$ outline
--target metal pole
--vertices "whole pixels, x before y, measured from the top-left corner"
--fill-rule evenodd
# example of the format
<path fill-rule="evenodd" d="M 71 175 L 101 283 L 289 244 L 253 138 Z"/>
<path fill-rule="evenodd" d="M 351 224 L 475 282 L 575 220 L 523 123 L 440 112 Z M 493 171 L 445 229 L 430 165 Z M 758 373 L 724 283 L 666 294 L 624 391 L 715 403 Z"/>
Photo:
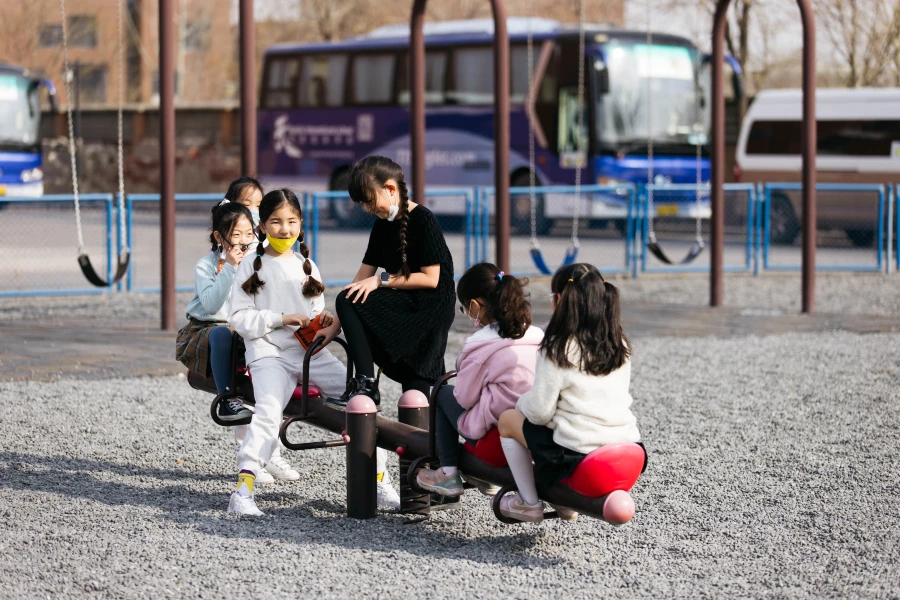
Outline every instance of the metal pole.
<path fill-rule="evenodd" d="M 725 110 L 723 72 L 724 56 L 724 36 L 726 24 L 727 10 L 731 0 L 719 0 L 714 17 L 711 72 L 712 86 L 712 115 L 711 206 L 711 257 L 710 280 L 710 305 L 716 307 L 723 305 L 724 245 L 724 187 L 725 133 Z"/>
<path fill-rule="evenodd" d="M 410 34 L 410 88 L 411 100 L 410 127 L 412 170 L 413 196 L 416 203 L 425 204 L 425 147 L 424 143 L 425 131 L 425 68 L 424 23 L 426 0 L 415 0 L 411 17 Z"/>
<path fill-rule="evenodd" d="M 175 175 L 175 114 L 174 105 L 175 49 L 176 42 L 173 4 L 174 0 L 159 0 L 159 87 L 160 109 L 160 182 L 161 186 L 160 207 L 161 253 L 161 329 L 166 330 L 175 330 L 175 203 L 174 199 Z"/>
<path fill-rule="evenodd" d="M 373 401 L 364 395 L 351 398 L 346 407 L 346 431 L 350 438 L 346 453 L 347 511 L 349 517 L 361 519 L 377 517 L 376 468 L 376 421 L 377 409 Z"/>
<path fill-rule="evenodd" d="M 803 29 L 803 127 L 802 131 L 803 149 L 802 197 L 803 203 L 802 226 L 803 230 L 802 289 L 802 313 L 813 313 L 815 309 L 816 249 L 817 218 L 816 201 L 816 169 L 815 165 L 817 145 L 815 106 L 815 22 L 810 0 L 797 0 L 800 10 Z"/>
<path fill-rule="evenodd" d="M 408 471 L 413 459 L 405 450 L 400 455 L 399 465 L 400 471 L 400 493 L 401 501 L 400 512 L 404 514 L 420 514 L 425 515 L 430 514 L 431 494 L 421 494 L 414 491 L 410 486 L 408 480 Z M 428 399 L 420 392 L 412 390 L 403 393 L 398 402 L 398 422 L 423 430 L 429 430 L 430 420 Z"/>
<path fill-rule="evenodd" d="M 507 30 L 507 13 L 503 0 L 492 0 L 494 23 L 494 71 L 495 75 L 494 92 L 495 207 L 496 257 L 498 269 L 511 272 L 510 255 L 510 221 L 511 217 L 509 191 L 509 146 L 510 142 L 509 127 L 509 42 Z"/>
<path fill-rule="evenodd" d="M 240 0 L 239 8 L 240 38 L 240 73 L 241 107 L 242 175 L 255 175 L 257 171 L 256 73 L 255 46 L 254 0 Z"/>

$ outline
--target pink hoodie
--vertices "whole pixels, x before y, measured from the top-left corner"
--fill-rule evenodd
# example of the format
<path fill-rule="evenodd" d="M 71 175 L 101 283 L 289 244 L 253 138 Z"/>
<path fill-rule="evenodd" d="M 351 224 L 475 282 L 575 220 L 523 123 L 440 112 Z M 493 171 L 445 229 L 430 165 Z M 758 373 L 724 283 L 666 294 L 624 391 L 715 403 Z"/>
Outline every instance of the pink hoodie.
<path fill-rule="evenodd" d="M 506 339 L 500 337 L 495 327 L 488 326 L 475 333 L 466 340 L 456 366 L 458 372 L 454 394 L 457 401 L 466 411 L 458 419 L 458 427 L 461 434 L 469 439 L 480 439 L 493 427 L 497 425 L 500 416 L 505 410 L 514 408 L 519 397 L 532 388 L 534 381 L 537 352 L 543 337 L 543 330 L 531 325 L 521 339 Z"/>

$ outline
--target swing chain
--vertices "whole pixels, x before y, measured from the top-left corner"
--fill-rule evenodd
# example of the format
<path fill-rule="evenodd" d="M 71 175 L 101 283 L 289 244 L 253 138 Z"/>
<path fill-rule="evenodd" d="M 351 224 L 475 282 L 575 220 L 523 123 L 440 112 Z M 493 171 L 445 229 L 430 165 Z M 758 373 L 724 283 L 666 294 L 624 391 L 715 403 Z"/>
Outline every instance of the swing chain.
<path fill-rule="evenodd" d="M 529 175 L 530 219 L 530 223 L 531 243 L 533 248 L 539 248 L 537 237 L 536 193 L 535 192 L 536 183 L 535 162 L 535 138 L 533 124 L 529 122 Z M 528 0 L 527 53 L 527 64 L 529 88 L 529 94 L 533 94 L 533 74 L 534 69 L 532 23 L 533 13 L 533 0 Z M 533 97 L 528 99 L 529 105 L 533 105 L 534 101 Z"/>
<path fill-rule="evenodd" d="M 75 150 L 75 141 L 72 108 L 71 74 L 68 56 L 68 45 L 66 17 L 64 0 L 59 0 L 61 19 L 62 38 L 63 44 L 64 76 L 66 91 L 67 123 L 68 124 L 69 150 L 71 165 L 73 194 L 76 223 L 78 250 L 79 255 L 86 255 L 86 250 L 84 244 L 82 229 L 79 198 L 76 155 Z"/>
<path fill-rule="evenodd" d="M 118 206 L 120 234 L 119 253 L 122 254 L 128 247 L 125 209 L 124 204 L 125 192 L 124 175 L 123 125 L 124 83 L 125 79 L 123 49 L 124 45 L 123 24 L 123 0 L 117 0 L 117 59 L 118 63 L 117 88 L 117 100 L 118 104 L 117 115 L 117 147 L 118 175 Z"/>
<path fill-rule="evenodd" d="M 582 169 L 586 160 L 584 122 L 584 111 L 585 45 L 585 0 L 579 0 L 579 55 L 577 115 L 577 160 L 575 176 L 575 192 L 574 201 L 575 205 L 572 228 L 572 242 L 574 249 L 579 247 L 578 233 L 580 214 L 580 193 L 582 173 Z"/>
<path fill-rule="evenodd" d="M 652 71 L 650 66 L 652 42 L 652 18 L 651 14 L 652 6 L 652 0 L 646 0 L 647 28 L 647 47 L 645 53 L 647 80 L 647 119 L 648 145 L 647 158 L 648 162 L 647 173 L 647 182 L 648 238 L 651 242 L 655 242 L 654 218 L 653 161 L 654 150 L 652 124 Z"/>

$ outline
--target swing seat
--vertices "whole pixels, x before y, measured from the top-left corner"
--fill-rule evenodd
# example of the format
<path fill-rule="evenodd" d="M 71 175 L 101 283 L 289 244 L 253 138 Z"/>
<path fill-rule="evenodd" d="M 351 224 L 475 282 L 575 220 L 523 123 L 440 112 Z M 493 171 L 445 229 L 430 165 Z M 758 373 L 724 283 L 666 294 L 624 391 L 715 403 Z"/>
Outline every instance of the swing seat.
<path fill-rule="evenodd" d="M 540 248 L 534 247 L 529 250 L 535 267 L 544 275 L 553 275 L 555 271 L 551 271 L 547 265 L 544 259 Z M 570 246 L 566 251 L 563 261 L 559 268 L 561 268 L 572 265 L 576 260 L 578 255 L 579 249 L 577 246 Z"/>
<path fill-rule="evenodd" d="M 646 466 L 646 453 L 643 447 L 636 443 L 616 443 L 602 446 L 589 454 L 582 460 L 569 477 L 562 479 L 562 483 L 581 495 L 591 498 L 598 498 L 619 490 L 627 492 L 631 489 Z"/>
<path fill-rule="evenodd" d="M 500 442 L 500 435 L 497 427 L 494 427 L 488 431 L 486 435 L 474 444 L 467 441 L 464 445 L 465 450 L 483 462 L 494 467 L 502 468 L 509 466 Z"/>
<path fill-rule="evenodd" d="M 92 266 L 89 256 L 86 254 L 79 255 L 78 260 L 79 265 L 86 279 L 92 284 L 97 287 L 110 287 L 122 280 L 127 272 L 130 259 L 130 254 L 126 249 L 118 258 L 118 262 L 114 277 L 108 282 L 101 278 L 96 272 Z"/>
<path fill-rule="evenodd" d="M 664 252 L 654 237 L 651 237 L 647 244 L 647 248 L 657 259 L 666 264 L 671 265 L 685 265 L 691 263 L 701 254 L 706 245 L 701 241 L 696 241 L 682 260 L 677 262 L 671 260 Z"/>

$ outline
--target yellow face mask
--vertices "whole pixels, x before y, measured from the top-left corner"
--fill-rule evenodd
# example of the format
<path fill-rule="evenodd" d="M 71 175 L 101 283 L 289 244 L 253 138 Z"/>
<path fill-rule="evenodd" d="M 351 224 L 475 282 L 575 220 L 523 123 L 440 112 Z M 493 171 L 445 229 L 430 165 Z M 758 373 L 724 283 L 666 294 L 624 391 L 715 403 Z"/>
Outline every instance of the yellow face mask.
<path fill-rule="evenodd" d="M 297 236 L 288 239 L 274 238 L 267 234 L 266 237 L 271 247 L 280 254 L 285 252 L 291 248 L 296 242 L 299 236 Z"/>

